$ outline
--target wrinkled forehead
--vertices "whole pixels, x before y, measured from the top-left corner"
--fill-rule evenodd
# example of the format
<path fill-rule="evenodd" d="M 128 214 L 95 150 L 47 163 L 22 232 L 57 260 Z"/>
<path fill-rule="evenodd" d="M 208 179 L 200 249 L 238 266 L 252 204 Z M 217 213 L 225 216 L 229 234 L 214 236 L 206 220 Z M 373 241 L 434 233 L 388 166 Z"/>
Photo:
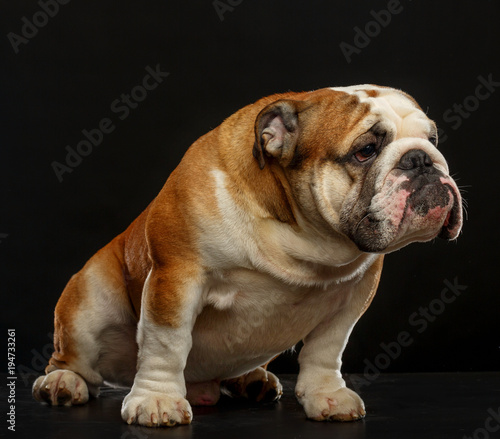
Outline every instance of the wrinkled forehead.
<path fill-rule="evenodd" d="M 427 138 L 432 135 L 436 134 L 436 124 L 428 118 L 414 99 L 409 95 L 399 90 L 387 87 L 383 87 L 371 85 L 356 85 L 358 86 L 340 87 L 332 87 L 331 90 L 345 93 L 351 96 L 355 96 L 361 105 L 367 104 L 369 108 L 365 118 L 359 121 L 359 129 L 369 130 L 374 124 L 380 122 L 387 124 L 394 132 L 395 138 L 408 137 L 420 137 Z"/>

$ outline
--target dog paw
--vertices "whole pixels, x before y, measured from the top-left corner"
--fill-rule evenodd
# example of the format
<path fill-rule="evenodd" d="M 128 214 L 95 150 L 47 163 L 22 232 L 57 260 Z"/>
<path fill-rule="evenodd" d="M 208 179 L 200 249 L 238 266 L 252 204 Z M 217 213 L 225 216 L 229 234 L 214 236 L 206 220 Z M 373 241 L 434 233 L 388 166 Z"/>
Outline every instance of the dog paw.
<path fill-rule="evenodd" d="M 41 402 L 46 402 L 51 405 L 56 406 L 60 405 L 67 406 L 85 404 L 89 398 L 89 393 L 87 384 L 81 376 L 69 370 L 55 370 L 46 375 L 38 377 L 33 386 L 32 391 L 34 399 Z"/>
<path fill-rule="evenodd" d="M 222 383 L 223 387 L 225 393 L 232 397 L 241 397 L 246 398 L 252 401 L 261 402 L 267 402 L 279 400 L 283 393 L 283 388 L 277 377 L 272 373 L 267 371 L 261 367 L 259 367 L 253 371 L 234 379 L 226 380 Z"/>
<path fill-rule="evenodd" d="M 310 393 L 297 393 L 298 400 L 303 406 L 306 414 L 309 419 L 320 421 L 352 421 L 362 419 L 366 414 L 364 404 L 361 398 L 355 392 L 350 389 L 344 387 L 332 392 L 327 392 L 321 391 Z"/>
<path fill-rule="evenodd" d="M 124 399 L 121 412 L 122 419 L 129 424 L 138 424 L 144 426 L 153 427 L 174 426 L 180 424 L 190 424 L 193 416 L 191 407 L 187 400 L 181 396 L 172 396 L 157 392 L 145 391 L 144 392 L 133 389 Z"/>

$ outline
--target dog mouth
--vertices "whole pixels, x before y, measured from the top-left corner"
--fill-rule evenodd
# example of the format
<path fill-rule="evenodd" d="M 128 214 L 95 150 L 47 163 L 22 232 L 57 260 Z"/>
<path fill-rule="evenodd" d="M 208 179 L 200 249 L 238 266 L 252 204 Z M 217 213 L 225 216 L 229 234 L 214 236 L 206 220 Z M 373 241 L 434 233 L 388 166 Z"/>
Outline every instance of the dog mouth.
<path fill-rule="evenodd" d="M 398 227 L 403 234 L 408 229 L 418 229 L 427 230 L 436 237 L 447 240 L 452 240 L 457 237 L 461 228 L 461 199 L 455 185 L 447 179 L 441 177 L 440 181 L 433 181 L 420 186 L 408 196 L 402 219 Z"/>
<path fill-rule="evenodd" d="M 458 190 L 450 185 L 449 183 L 444 183 L 444 185 L 448 190 L 451 194 L 453 199 L 453 203 L 451 208 L 448 212 L 443 223 L 443 225 L 438 235 L 439 238 L 447 240 L 451 240 L 456 239 L 459 233 L 461 228 L 462 218 L 462 213 L 461 200 L 457 192 Z"/>
<path fill-rule="evenodd" d="M 352 238 L 360 250 L 370 252 L 390 252 L 413 242 L 423 242 L 431 240 L 437 237 L 446 240 L 453 240 L 457 238 L 460 232 L 462 223 L 462 208 L 461 199 L 458 189 L 452 180 L 447 177 L 440 177 L 431 179 L 418 179 L 406 180 L 394 187 L 377 195 L 373 198 L 369 208 L 362 216 L 353 229 Z"/>

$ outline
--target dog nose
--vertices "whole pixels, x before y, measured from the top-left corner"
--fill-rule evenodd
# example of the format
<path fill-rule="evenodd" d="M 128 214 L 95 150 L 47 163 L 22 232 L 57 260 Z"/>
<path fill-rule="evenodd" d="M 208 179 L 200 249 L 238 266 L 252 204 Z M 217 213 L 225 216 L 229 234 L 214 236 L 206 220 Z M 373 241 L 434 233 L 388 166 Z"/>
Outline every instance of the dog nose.
<path fill-rule="evenodd" d="M 405 153 L 401 158 L 397 167 L 399 169 L 405 170 L 409 171 L 418 169 L 424 172 L 428 172 L 433 165 L 432 161 L 428 154 L 424 151 L 419 149 L 412 149 Z"/>

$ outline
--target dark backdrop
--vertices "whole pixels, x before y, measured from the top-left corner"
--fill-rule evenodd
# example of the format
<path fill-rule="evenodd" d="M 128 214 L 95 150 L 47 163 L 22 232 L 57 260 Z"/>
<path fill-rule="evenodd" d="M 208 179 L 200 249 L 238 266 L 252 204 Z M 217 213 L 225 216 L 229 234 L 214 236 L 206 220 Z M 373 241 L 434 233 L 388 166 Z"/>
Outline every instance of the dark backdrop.
<path fill-rule="evenodd" d="M 365 372 L 365 379 L 383 371 L 440 371 L 499 370 L 499 352 L 497 260 L 499 208 L 497 194 L 497 137 L 500 75 L 498 19 L 500 8 L 497 1 L 372 1 L 273 1 L 255 0 L 119 2 L 44 0 L 8 2 L 2 4 L 1 131 L 2 214 L 0 218 L 2 329 L 16 328 L 17 364 L 19 373 L 38 372 L 49 354 L 54 306 L 67 280 L 97 250 L 127 226 L 155 196 L 190 144 L 239 108 L 269 93 L 308 90 L 329 86 L 372 82 L 397 87 L 411 93 L 441 128 L 441 148 L 469 203 L 463 234 L 456 243 L 437 242 L 413 245 L 387 257 L 380 288 L 372 305 L 353 332 L 344 359 L 344 372 Z M 109 131 L 82 161 L 57 177 L 52 164 L 66 165 L 67 146 L 74 149 L 85 137 L 82 130 L 93 131 L 101 124 Z M 155 89 L 145 92 L 140 88 L 148 68 L 163 72 Z M 295 355 L 288 353 L 273 366 L 278 371 L 296 371 Z M 132 92 L 130 104 L 123 103 Z"/>

